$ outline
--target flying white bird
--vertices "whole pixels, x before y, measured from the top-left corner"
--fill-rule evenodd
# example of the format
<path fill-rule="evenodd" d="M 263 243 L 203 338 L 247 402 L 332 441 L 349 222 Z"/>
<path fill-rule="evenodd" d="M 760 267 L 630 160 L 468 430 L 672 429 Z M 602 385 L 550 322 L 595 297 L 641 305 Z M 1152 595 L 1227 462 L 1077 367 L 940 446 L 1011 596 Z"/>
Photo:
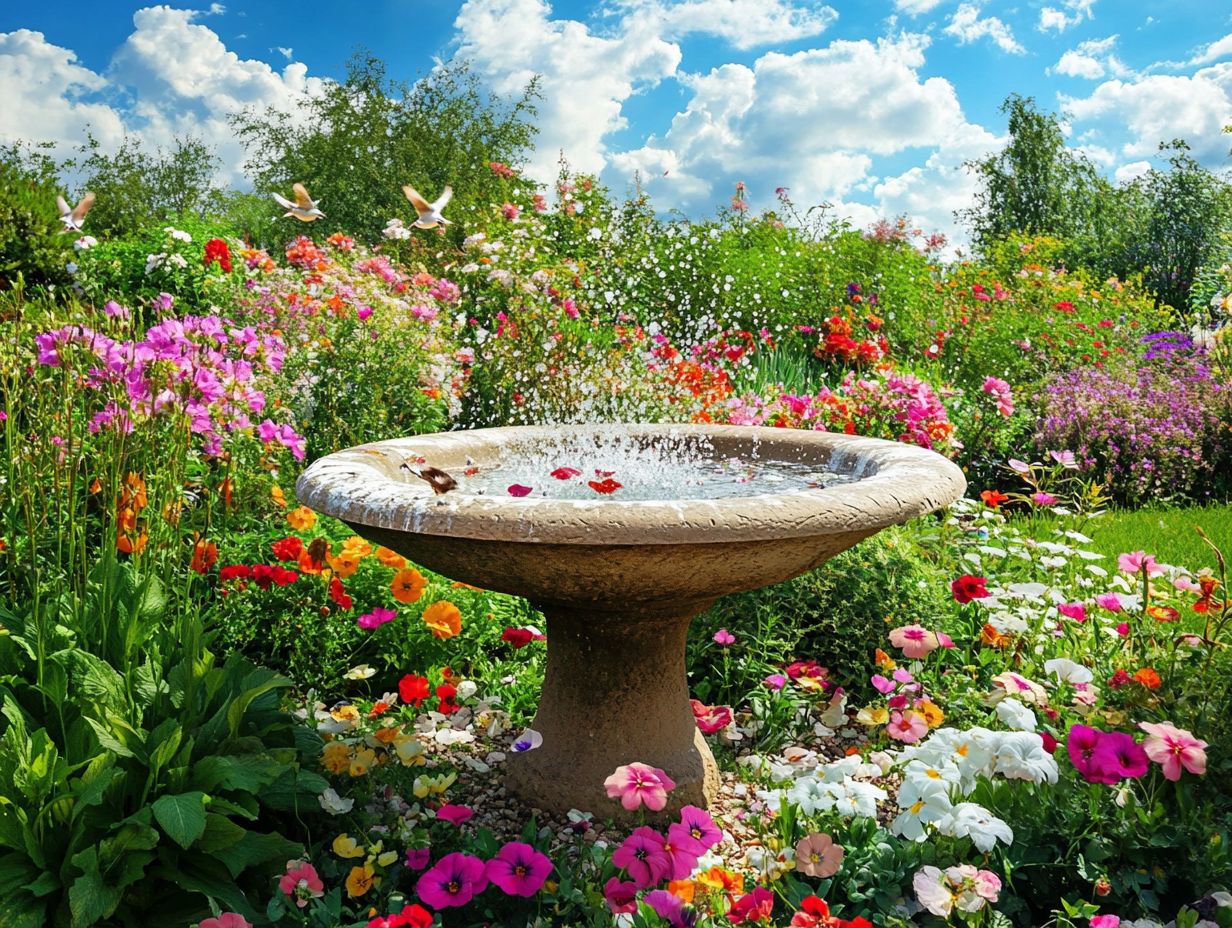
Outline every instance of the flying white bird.
<path fill-rule="evenodd" d="M 277 203 L 287 210 L 283 217 L 293 217 L 305 222 L 312 222 L 319 218 L 323 218 L 325 214 L 319 210 L 317 202 L 312 200 L 302 183 L 295 183 L 292 188 L 296 198 L 294 203 L 276 193 L 271 194 Z"/>
<path fill-rule="evenodd" d="M 445 186 L 440 196 L 435 202 L 429 203 L 410 185 L 404 185 L 402 189 L 407 198 L 417 211 L 418 218 L 413 225 L 419 228 L 430 229 L 440 225 L 448 225 L 452 223 L 443 217 L 441 211 L 450 200 L 452 196 L 452 186 Z"/>
<path fill-rule="evenodd" d="M 61 233 L 81 231 L 85 218 L 95 199 L 95 194 L 87 191 L 76 206 L 70 209 L 67 203 L 62 196 L 57 196 L 56 201 L 59 212 L 59 217 L 64 225 Z"/>

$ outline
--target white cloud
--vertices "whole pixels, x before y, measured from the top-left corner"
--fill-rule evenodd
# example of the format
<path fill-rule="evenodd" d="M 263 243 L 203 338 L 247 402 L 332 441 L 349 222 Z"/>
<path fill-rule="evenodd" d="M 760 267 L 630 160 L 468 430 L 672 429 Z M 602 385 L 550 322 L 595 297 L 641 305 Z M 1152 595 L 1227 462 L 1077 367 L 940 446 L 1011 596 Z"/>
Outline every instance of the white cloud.
<path fill-rule="evenodd" d="M 968 44 L 986 37 L 1004 51 L 1013 54 L 1025 54 L 1025 48 L 1015 39 L 1009 26 L 997 17 L 980 18 L 981 7 L 974 3 L 962 3 L 954 13 L 944 30 L 945 33 L 956 37 L 960 44 Z"/>
<path fill-rule="evenodd" d="M 1132 80 L 1112 80 L 1102 83 L 1086 98 L 1062 99 L 1067 112 L 1076 124 L 1085 124 L 1089 130 L 1085 137 L 1095 137 L 1100 133 L 1130 137 L 1119 146 L 1122 158 L 1140 159 L 1153 155 L 1160 143 L 1181 137 L 1188 142 L 1195 158 L 1213 169 L 1226 167 L 1229 143 L 1223 127 L 1232 121 L 1232 62 L 1223 62 L 1187 75 L 1151 75 Z"/>
<path fill-rule="evenodd" d="M 941 3 L 941 0 L 895 0 L 895 7 L 898 11 L 909 15 L 916 16 L 929 12 Z"/>
<path fill-rule="evenodd" d="M 1092 8 L 1096 0 L 1062 0 L 1062 5 L 1064 9 L 1048 6 L 1043 7 L 1040 11 L 1037 29 L 1042 32 L 1053 30 L 1059 33 L 1064 31 L 1086 19 L 1093 19 Z"/>
<path fill-rule="evenodd" d="M 838 18 L 838 11 L 827 5 L 796 6 L 789 0 L 624 0 L 615 8 L 625 15 L 624 30 L 630 27 L 630 20 L 636 20 L 653 29 L 665 39 L 678 39 L 690 34 L 712 35 L 723 39 L 735 48 L 743 50 L 770 44 L 790 42 L 819 35 Z"/>
<path fill-rule="evenodd" d="M 280 46 L 273 50 L 275 50 L 288 60 L 293 60 L 293 48 Z"/>
<path fill-rule="evenodd" d="M 1101 78 L 1108 74 L 1119 77 L 1129 77 L 1134 73 L 1111 52 L 1119 36 L 1114 35 L 1104 39 L 1083 41 L 1075 48 L 1065 52 L 1054 67 L 1048 70 L 1052 73 L 1094 80 Z"/>
<path fill-rule="evenodd" d="M 1232 34 L 1228 34 L 1219 39 L 1212 42 L 1196 53 L 1187 64 L 1193 65 L 1208 64 L 1225 57 L 1232 56 Z"/>
<path fill-rule="evenodd" d="M 9 33 L 0 33 L 0 96 L 5 102 L 0 109 L 0 141 L 11 142 L 21 139 L 52 142 L 60 156 L 66 156 L 92 132 L 106 151 L 112 148 L 123 138 L 124 127 L 120 116 L 101 96 L 107 89 L 107 80 L 78 62 L 74 51 L 48 43 L 42 33 L 22 29 Z"/>
<path fill-rule="evenodd" d="M 1119 184 L 1123 184 L 1129 182 L 1146 173 L 1151 169 L 1151 163 L 1145 160 L 1141 160 L 1128 163 L 1118 168 L 1114 173 L 1114 179 Z"/>
<path fill-rule="evenodd" d="M 212 2 L 204 15 L 223 15 L 226 11 L 226 7 L 222 3 Z"/>

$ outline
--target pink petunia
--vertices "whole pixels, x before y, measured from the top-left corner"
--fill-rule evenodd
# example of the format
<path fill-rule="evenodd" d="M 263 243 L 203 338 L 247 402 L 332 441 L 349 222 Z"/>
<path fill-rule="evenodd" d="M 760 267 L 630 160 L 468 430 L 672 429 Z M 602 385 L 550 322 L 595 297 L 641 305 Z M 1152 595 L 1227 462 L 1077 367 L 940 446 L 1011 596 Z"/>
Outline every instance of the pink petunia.
<path fill-rule="evenodd" d="M 611 877 L 604 886 L 604 897 L 611 914 L 636 913 L 637 905 L 636 899 L 638 887 L 633 881 L 622 881 L 617 877 Z"/>
<path fill-rule="evenodd" d="M 713 641 L 717 644 L 724 647 L 734 644 L 736 640 L 735 636 L 729 632 L 726 628 L 721 628 L 713 634 Z"/>
<path fill-rule="evenodd" d="M 420 876 L 415 885 L 415 892 L 422 902 L 435 909 L 464 906 L 488 886 L 485 862 L 476 857 L 458 852 L 446 855 L 431 868 Z"/>
<path fill-rule="evenodd" d="M 619 798 L 623 807 L 631 812 L 644 804 L 650 811 L 661 811 L 666 805 L 667 793 L 675 788 L 675 782 L 661 769 L 637 762 L 618 767 L 614 773 L 604 780 L 604 784 L 609 798 Z"/>
<path fill-rule="evenodd" d="M 312 898 L 318 898 L 324 895 L 324 886 L 314 866 L 302 860 L 287 861 L 286 872 L 279 878 L 279 890 L 294 901 L 297 907 L 304 908 Z"/>
<path fill-rule="evenodd" d="M 1060 603 L 1056 606 L 1060 614 L 1081 623 L 1085 622 L 1086 618 L 1086 609 L 1084 603 L 1080 602 Z"/>
<path fill-rule="evenodd" d="M 660 882 L 671 869 L 671 861 L 664 849 L 665 838 L 660 834 L 647 826 L 641 826 L 633 831 L 612 856 L 612 863 L 625 870 L 639 889 L 647 888 Z"/>
<path fill-rule="evenodd" d="M 238 913 L 231 912 L 221 913 L 218 917 L 203 919 L 196 928 L 253 928 L 252 924 L 247 921 L 243 916 Z"/>
<path fill-rule="evenodd" d="M 1123 611 L 1124 607 L 1118 594 L 1114 592 L 1108 592 L 1095 595 L 1095 601 L 1098 606 L 1114 613 Z"/>
<path fill-rule="evenodd" d="M 1154 556 L 1141 551 L 1136 551 L 1120 554 L 1117 560 L 1118 568 L 1124 573 L 1133 575 L 1140 574 L 1144 569 L 1149 577 L 1155 577 L 1164 574 L 1164 568 L 1156 562 Z"/>
<path fill-rule="evenodd" d="M 914 659 L 925 657 L 940 645 L 940 641 L 935 633 L 917 624 L 892 629 L 889 634 L 889 640 L 893 646 L 901 649 L 906 657 Z"/>
<path fill-rule="evenodd" d="M 895 711 L 891 715 L 887 728 L 887 733 L 890 737 L 905 743 L 913 743 L 919 740 L 927 734 L 929 726 L 924 716 L 919 713 L 909 710 L 904 712 Z"/>
<path fill-rule="evenodd" d="M 462 805 L 448 804 L 444 804 L 436 810 L 436 818 L 447 822 L 458 828 L 473 816 L 474 812 L 472 808 Z"/>
<path fill-rule="evenodd" d="M 1205 752 L 1207 742 L 1197 739 L 1188 731 L 1178 728 L 1167 722 L 1158 723 L 1140 722 L 1138 727 L 1148 734 L 1142 746 L 1150 760 L 1161 765 L 1165 778 L 1174 781 L 1180 780 L 1182 769 L 1196 775 L 1205 775 L 1207 760 Z"/>
<path fill-rule="evenodd" d="M 543 885 L 553 868 L 551 860 L 530 845 L 522 842 L 509 842 L 502 847 L 495 857 L 487 862 L 485 871 L 488 880 L 509 895 L 528 897 L 535 895 Z"/>

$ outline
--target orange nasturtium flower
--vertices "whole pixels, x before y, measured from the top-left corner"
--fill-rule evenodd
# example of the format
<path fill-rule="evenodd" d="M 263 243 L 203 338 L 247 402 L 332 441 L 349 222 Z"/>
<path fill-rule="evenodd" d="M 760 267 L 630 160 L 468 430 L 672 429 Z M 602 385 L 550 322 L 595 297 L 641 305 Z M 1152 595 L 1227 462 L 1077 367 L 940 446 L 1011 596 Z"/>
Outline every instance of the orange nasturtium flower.
<path fill-rule="evenodd" d="M 406 566 L 406 559 L 390 549 L 381 546 L 376 549 L 376 556 L 378 560 L 383 566 L 398 570 Z"/>
<path fill-rule="evenodd" d="M 440 600 L 428 606 L 424 611 L 422 617 L 424 622 L 431 630 L 434 636 L 441 639 L 447 639 L 455 636 L 461 632 L 461 612 L 454 604 L 446 600 Z"/>
<path fill-rule="evenodd" d="M 205 574 L 219 558 L 216 543 L 201 538 L 195 543 L 191 562 L 190 569 L 200 574 Z"/>
<path fill-rule="evenodd" d="M 1146 667 L 1138 670 L 1133 674 L 1132 679 L 1140 684 L 1149 690 L 1157 690 L 1161 685 L 1161 678 L 1153 668 Z"/>
<path fill-rule="evenodd" d="M 345 579 L 354 574 L 359 565 L 359 559 L 345 549 L 340 554 L 329 558 L 328 562 L 331 567 L 339 578 Z"/>
<path fill-rule="evenodd" d="M 280 507 L 285 509 L 287 505 L 287 502 L 284 494 L 280 486 L 274 485 L 271 490 L 270 494 L 273 501 Z"/>
<path fill-rule="evenodd" d="M 427 585 L 427 580 L 416 569 L 408 567 L 398 571 L 394 576 L 391 587 L 394 598 L 398 601 L 404 603 L 412 603 L 420 599 Z"/>
<path fill-rule="evenodd" d="M 372 552 L 373 548 L 367 541 L 359 536 L 355 535 L 345 540 L 342 545 L 343 552 L 351 556 L 357 560 L 361 560 Z"/>
<path fill-rule="evenodd" d="M 287 515 L 287 520 L 291 527 L 299 531 L 306 531 L 312 529 L 316 523 L 317 517 L 315 512 L 305 506 L 301 506 L 296 509 L 291 511 Z"/>

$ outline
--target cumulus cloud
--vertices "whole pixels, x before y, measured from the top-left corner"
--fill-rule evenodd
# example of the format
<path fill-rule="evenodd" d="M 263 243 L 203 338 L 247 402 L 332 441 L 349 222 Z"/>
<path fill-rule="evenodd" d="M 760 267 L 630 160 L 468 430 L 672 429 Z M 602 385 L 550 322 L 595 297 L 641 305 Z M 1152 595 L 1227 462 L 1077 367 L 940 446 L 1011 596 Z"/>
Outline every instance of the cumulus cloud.
<path fill-rule="evenodd" d="M 1131 76 L 1133 72 L 1111 52 L 1119 36 L 1114 35 L 1104 39 L 1084 41 L 1073 49 L 1067 50 L 1050 70 L 1051 73 L 1094 80 L 1109 74 L 1119 77 Z"/>
<path fill-rule="evenodd" d="M 895 7 L 898 12 L 905 13 L 909 15 L 916 16 L 929 12 L 940 4 L 942 0 L 895 0 Z"/>
<path fill-rule="evenodd" d="M 1042 32 L 1053 31 L 1060 33 L 1080 23 L 1085 19 L 1093 19 L 1094 15 L 1092 9 L 1096 0 L 1062 0 L 1062 8 L 1046 6 L 1040 10 L 1037 28 Z"/>
<path fill-rule="evenodd" d="M 1013 54 L 1024 54 L 1026 49 L 1014 38 L 1011 28 L 1003 21 L 995 16 L 980 18 L 981 7 L 974 3 L 961 3 L 944 29 L 945 33 L 956 37 L 960 44 L 969 44 L 986 37 L 1003 51 Z"/>
<path fill-rule="evenodd" d="M 1211 168 L 1226 168 L 1228 143 L 1223 127 L 1232 121 L 1232 62 L 1223 62 L 1187 75 L 1150 75 L 1131 80 L 1110 80 L 1099 84 L 1088 97 L 1063 99 L 1064 107 L 1074 123 L 1087 127 L 1087 137 L 1098 137 L 1100 133 L 1121 135 L 1127 131 L 1129 138 L 1119 146 L 1121 158 L 1139 159 L 1155 154 L 1159 143 L 1182 137 L 1190 144 L 1195 158 Z"/>
<path fill-rule="evenodd" d="M 693 34 L 711 35 L 722 39 L 737 49 L 745 50 L 764 45 L 789 42 L 818 36 L 838 18 L 838 12 L 832 6 L 812 4 L 799 7 L 788 0 L 623 0 L 614 9 L 657 30 L 666 39 L 677 39 Z M 627 21 L 622 27 L 629 28 Z"/>

